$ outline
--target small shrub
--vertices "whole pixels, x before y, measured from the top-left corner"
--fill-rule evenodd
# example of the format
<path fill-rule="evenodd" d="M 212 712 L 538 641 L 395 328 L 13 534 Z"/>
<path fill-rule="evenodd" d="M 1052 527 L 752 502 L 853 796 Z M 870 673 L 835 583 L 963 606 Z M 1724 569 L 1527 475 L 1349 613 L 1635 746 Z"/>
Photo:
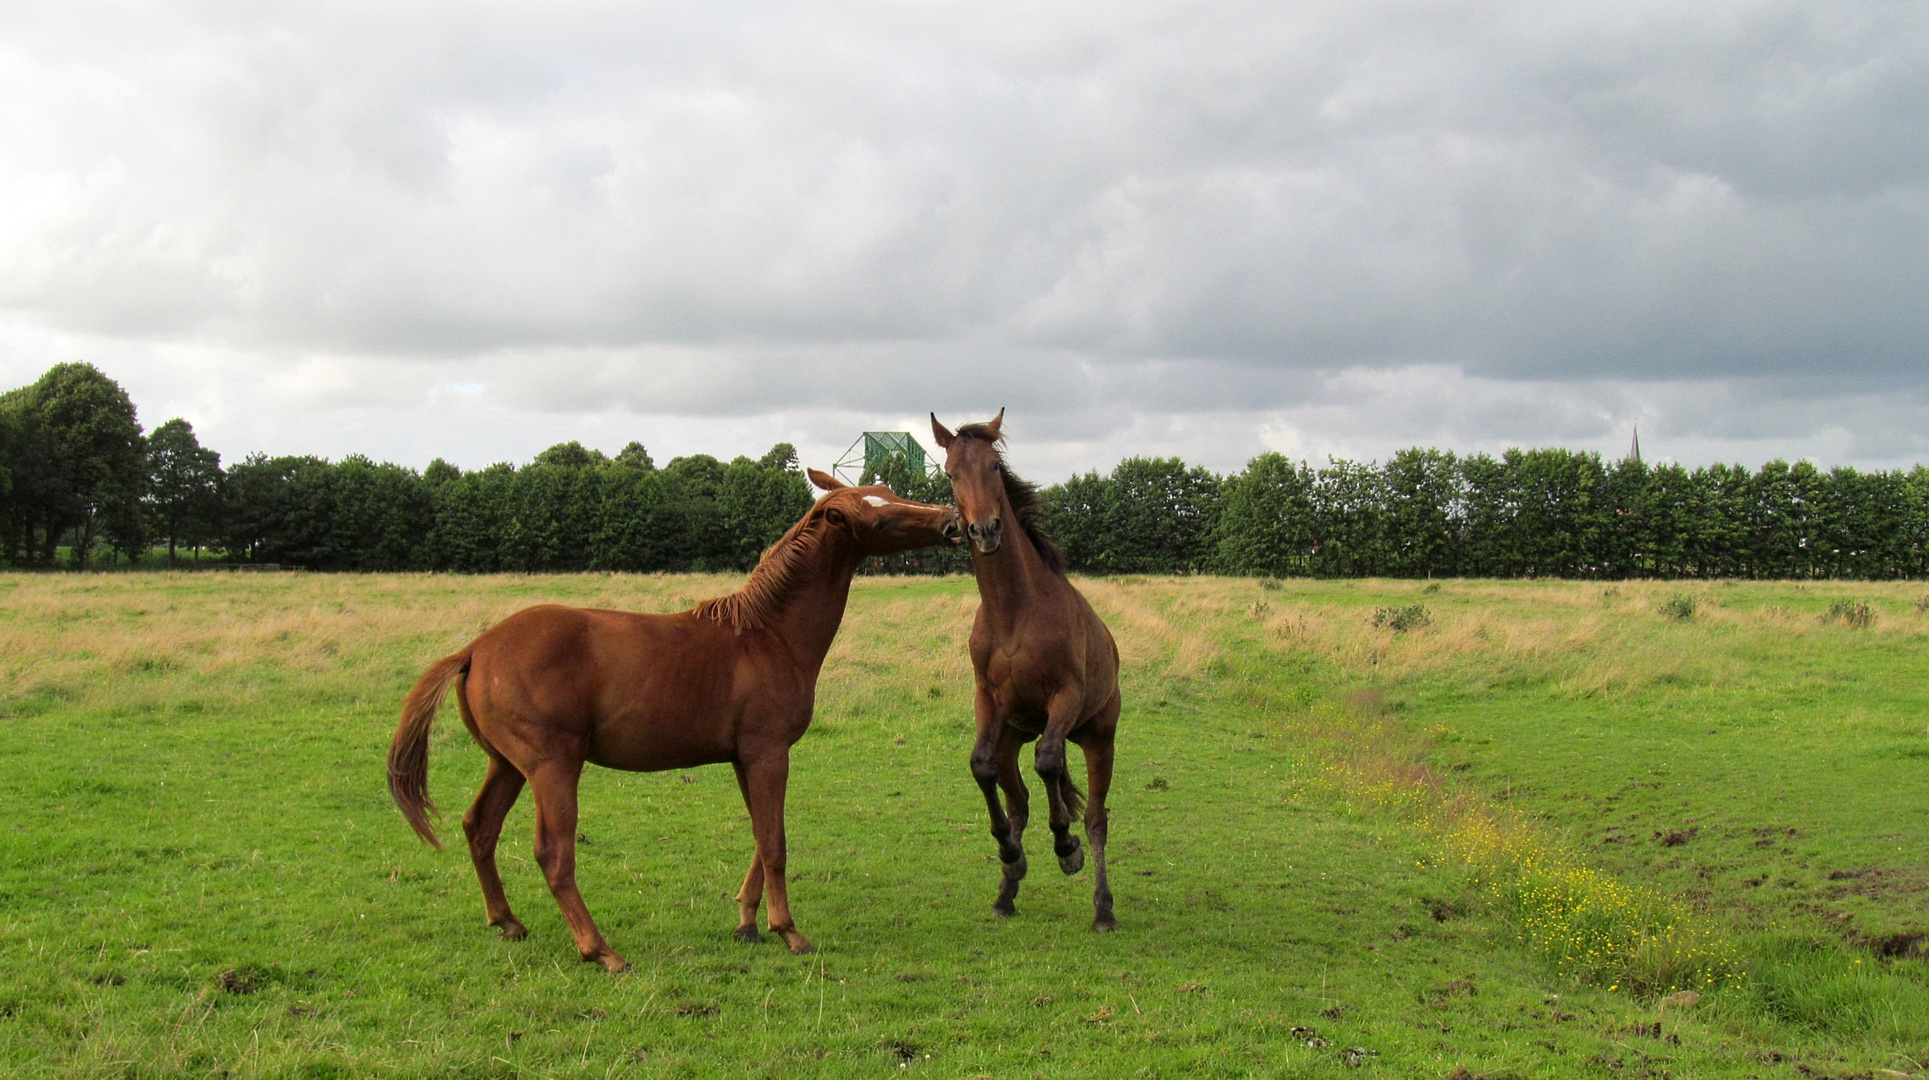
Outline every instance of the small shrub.
<path fill-rule="evenodd" d="M 1440 592 L 1441 586 L 1437 581 L 1429 584 L 1421 590 L 1424 595 L 1436 594 Z"/>
<path fill-rule="evenodd" d="M 1373 626 L 1388 628 L 1396 632 L 1403 632 L 1427 626 L 1431 621 L 1430 613 L 1424 605 L 1415 604 L 1410 606 L 1396 607 L 1380 607 L 1375 612 L 1372 619 Z"/>
<path fill-rule="evenodd" d="M 1915 610 L 1920 614 L 1929 614 L 1929 594 L 1924 594 L 1916 599 L 1915 604 Z"/>
<path fill-rule="evenodd" d="M 1659 606 L 1659 613 L 1665 617 L 1678 621 L 1684 621 L 1694 618 L 1697 608 L 1697 600 L 1693 597 L 1682 593 L 1670 597 Z"/>
<path fill-rule="evenodd" d="M 1276 578 L 1262 578 L 1259 583 L 1261 588 L 1265 590 L 1274 591 L 1278 590 L 1282 587 L 1282 583 Z M 1929 600 L 1929 597 L 1924 598 Z"/>
<path fill-rule="evenodd" d="M 1874 613 L 1871 605 L 1864 601 L 1837 600 L 1833 602 L 1822 617 L 1823 622 L 1839 621 L 1845 626 L 1852 629 L 1866 629 L 1872 626 L 1874 619 Z"/>

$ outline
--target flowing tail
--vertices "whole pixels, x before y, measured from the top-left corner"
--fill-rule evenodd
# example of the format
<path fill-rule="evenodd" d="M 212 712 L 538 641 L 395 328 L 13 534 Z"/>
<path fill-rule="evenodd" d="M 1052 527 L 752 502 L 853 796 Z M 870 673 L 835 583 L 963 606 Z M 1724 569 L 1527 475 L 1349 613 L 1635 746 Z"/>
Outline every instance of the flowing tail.
<path fill-rule="evenodd" d="M 1086 803 L 1084 795 L 1077 785 L 1073 782 L 1069 768 L 1060 774 L 1060 795 L 1071 818 L 1075 821 L 1082 816 Z"/>
<path fill-rule="evenodd" d="M 441 848 L 430 819 L 440 815 L 427 793 L 428 747 L 430 731 L 440 706 L 450 687 L 468 671 L 470 659 L 467 649 L 436 662 L 421 677 L 404 702 L 401 721 L 393 738 L 388 757 L 388 784 L 391 795 L 413 829 L 428 843 L 437 849 Z"/>

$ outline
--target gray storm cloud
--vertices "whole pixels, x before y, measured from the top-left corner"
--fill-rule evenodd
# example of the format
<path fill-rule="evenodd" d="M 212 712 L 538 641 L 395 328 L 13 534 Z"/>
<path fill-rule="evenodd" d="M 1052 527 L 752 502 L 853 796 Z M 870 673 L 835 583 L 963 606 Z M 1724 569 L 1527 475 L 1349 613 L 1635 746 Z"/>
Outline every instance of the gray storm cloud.
<path fill-rule="evenodd" d="M 1032 407 L 1061 442 L 1054 464 L 1102 464 L 1131 441 L 1228 465 L 1266 444 L 1365 454 L 1408 443 L 1616 439 L 1635 420 L 1678 432 L 1684 446 L 1789 446 L 1889 460 L 1920 453 L 1929 304 L 1929 11 L 1899 3 L 1489 3 L 627 6 L 570 4 L 29 5 L 0 17 L 0 362 L 16 383 L 73 354 L 140 366 L 125 382 L 194 384 L 166 399 L 219 427 L 259 400 L 286 411 L 421 409 L 449 383 L 475 384 L 512 413 L 789 418 L 767 429 L 794 435 L 947 405 Z M 1894 426 L 1877 431 L 1814 406 L 1818 395 Z"/>

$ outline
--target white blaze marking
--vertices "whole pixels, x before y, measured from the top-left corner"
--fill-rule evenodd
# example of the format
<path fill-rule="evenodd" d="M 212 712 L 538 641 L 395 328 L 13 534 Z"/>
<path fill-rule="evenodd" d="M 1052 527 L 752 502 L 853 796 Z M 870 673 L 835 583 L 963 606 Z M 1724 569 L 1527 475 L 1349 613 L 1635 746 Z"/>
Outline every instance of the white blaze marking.
<path fill-rule="evenodd" d="M 863 496 L 863 501 L 874 507 L 884 507 L 890 505 L 889 501 L 880 496 L 872 495 Z"/>

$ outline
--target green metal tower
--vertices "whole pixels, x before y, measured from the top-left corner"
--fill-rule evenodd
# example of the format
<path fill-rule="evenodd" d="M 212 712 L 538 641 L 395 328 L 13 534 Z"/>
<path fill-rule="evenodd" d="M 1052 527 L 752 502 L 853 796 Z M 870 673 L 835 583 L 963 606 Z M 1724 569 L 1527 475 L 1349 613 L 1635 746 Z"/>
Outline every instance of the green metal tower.
<path fill-rule="evenodd" d="M 833 475 L 847 483 L 858 484 L 866 472 L 876 474 L 891 457 L 902 457 L 912 469 L 929 477 L 935 477 L 940 469 L 910 433 L 898 431 L 863 432 L 833 467 Z"/>

